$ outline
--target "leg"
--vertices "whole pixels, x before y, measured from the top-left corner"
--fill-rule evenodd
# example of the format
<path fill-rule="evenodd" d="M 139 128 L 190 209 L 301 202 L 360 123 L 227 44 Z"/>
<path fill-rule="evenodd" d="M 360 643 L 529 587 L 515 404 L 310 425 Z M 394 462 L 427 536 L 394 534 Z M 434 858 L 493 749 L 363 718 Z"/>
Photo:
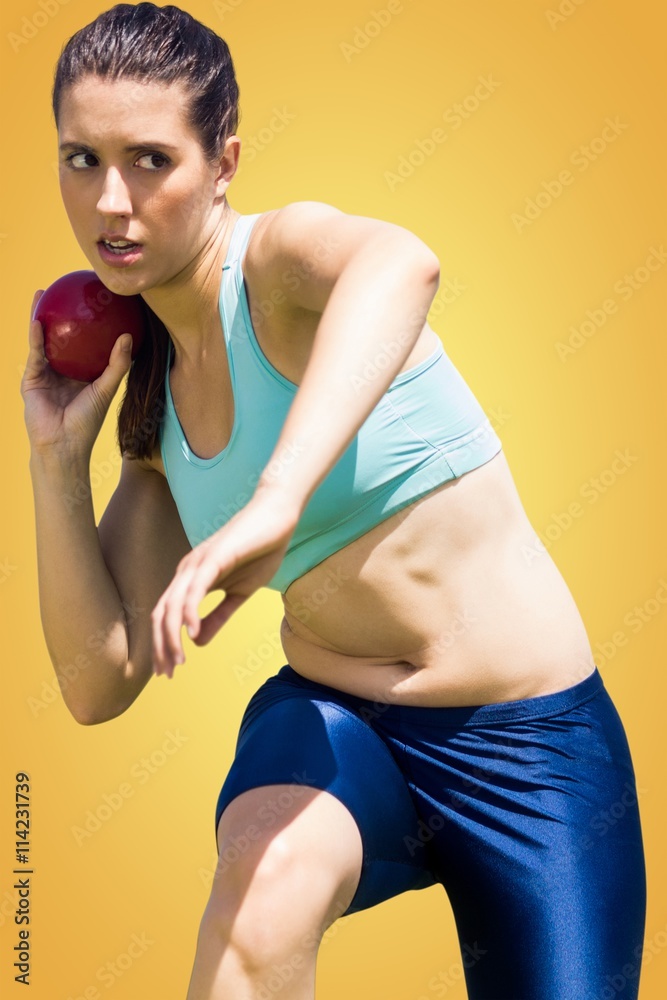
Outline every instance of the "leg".
<path fill-rule="evenodd" d="M 281 1000 L 313 1000 L 316 952 L 323 933 L 337 917 L 368 908 L 405 891 L 425 888 L 436 883 L 432 873 L 410 854 L 408 844 L 418 833 L 418 817 L 404 776 L 383 740 L 347 704 L 339 691 L 303 679 L 287 665 L 253 694 L 241 722 L 234 760 L 223 785 L 215 812 L 219 858 L 210 898 L 202 920 L 188 1000 L 270 1000 L 279 986 Z"/>
<path fill-rule="evenodd" d="M 316 953 L 324 931 L 346 910 L 359 884 L 363 855 L 360 831 L 349 810 L 333 794 L 303 785 L 295 796 L 294 784 L 255 787 L 236 797 L 223 811 L 218 828 L 219 858 L 211 893 L 201 924 L 187 1000 L 249 1000 L 273 996 L 279 985 L 281 1000 L 311 1000 L 314 996 Z M 268 829 L 265 816 L 276 818 Z"/>
<path fill-rule="evenodd" d="M 397 750 L 407 756 L 423 825 L 423 838 L 412 846 L 416 853 L 428 852 L 451 901 L 457 927 L 469 1000 L 637 1000 L 645 915 L 646 892 L 643 846 L 634 771 L 623 726 L 598 672 L 569 689 L 549 695 L 469 709 L 404 711 Z"/>
<path fill-rule="evenodd" d="M 292 783 L 289 791 L 297 798 L 305 787 L 327 791 L 348 809 L 362 834 L 363 862 L 360 883 L 345 915 L 368 908 L 405 891 L 430 887 L 436 881 L 431 871 L 410 851 L 409 843 L 418 835 L 419 821 L 406 778 L 383 739 L 372 729 L 369 721 L 378 714 L 372 703 L 364 703 L 362 716 L 350 708 L 341 692 L 302 678 L 287 665 L 258 690 L 249 703 L 241 723 L 234 761 L 223 785 L 216 809 L 216 828 L 225 809 L 240 795 L 255 787 Z M 259 826 L 274 826 L 275 815 L 271 807 L 259 810 Z"/>

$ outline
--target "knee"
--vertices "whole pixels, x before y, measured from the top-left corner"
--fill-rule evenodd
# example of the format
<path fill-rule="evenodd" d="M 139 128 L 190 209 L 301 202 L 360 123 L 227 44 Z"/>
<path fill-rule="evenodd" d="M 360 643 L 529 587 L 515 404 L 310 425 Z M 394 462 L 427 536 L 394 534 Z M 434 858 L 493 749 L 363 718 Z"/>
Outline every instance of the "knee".
<path fill-rule="evenodd" d="M 237 857 L 233 863 L 224 860 L 224 850 L 220 856 L 203 922 L 208 932 L 223 940 L 236 951 L 246 968 L 265 968 L 272 960 L 285 955 L 285 948 L 301 926 L 301 917 L 308 889 L 307 874 L 288 838 L 277 833 L 269 840 L 258 842 Z"/>

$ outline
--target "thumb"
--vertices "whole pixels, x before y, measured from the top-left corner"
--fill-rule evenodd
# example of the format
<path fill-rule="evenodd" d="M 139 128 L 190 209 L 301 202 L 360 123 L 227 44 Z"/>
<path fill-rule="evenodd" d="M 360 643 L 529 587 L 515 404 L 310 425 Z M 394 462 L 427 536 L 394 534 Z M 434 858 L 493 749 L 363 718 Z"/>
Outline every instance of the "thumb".
<path fill-rule="evenodd" d="M 128 369 L 131 363 L 132 337 L 129 333 L 124 333 L 116 339 L 109 358 L 108 368 L 110 368 L 118 383 Z"/>
<path fill-rule="evenodd" d="M 114 362 L 120 361 L 125 367 L 131 360 L 131 352 L 133 344 L 133 339 L 130 333 L 123 333 L 116 341 L 112 350 L 112 354 L 109 362 L 115 353 Z"/>
<path fill-rule="evenodd" d="M 130 367 L 132 339 L 131 334 L 123 334 L 117 338 L 112 348 L 107 366 L 100 376 L 91 383 L 95 388 L 95 394 L 99 396 L 100 402 L 105 408 L 110 404 L 124 376 Z M 128 345 L 124 349 L 124 342 Z"/>

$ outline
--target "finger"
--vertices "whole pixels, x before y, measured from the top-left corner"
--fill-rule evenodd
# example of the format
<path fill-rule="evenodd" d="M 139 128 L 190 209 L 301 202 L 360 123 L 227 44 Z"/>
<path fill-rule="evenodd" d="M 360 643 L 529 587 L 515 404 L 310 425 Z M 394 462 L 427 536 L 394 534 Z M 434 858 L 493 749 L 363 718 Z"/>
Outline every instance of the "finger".
<path fill-rule="evenodd" d="M 181 632 L 184 622 L 184 606 L 188 589 L 197 570 L 196 566 L 183 571 L 174 579 L 166 605 L 163 620 L 163 645 L 165 662 L 172 671 L 175 664 L 184 662 L 185 658 L 181 640 Z"/>
<path fill-rule="evenodd" d="M 163 619 L 165 603 L 165 595 L 169 592 L 167 591 L 157 603 L 151 614 L 152 642 L 153 673 L 158 675 L 164 672 L 164 654 L 163 631 Z"/>
<path fill-rule="evenodd" d="M 39 321 L 34 319 L 34 314 L 37 303 L 43 293 L 41 289 L 34 293 L 32 302 L 30 315 L 31 319 L 29 327 L 29 353 L 26 365 L 26 371 L 35 373 L 41 371 L 46 360 L 45 353 L 43 328 Z"/>
<path fill-rule="evenodd" d="M 173 673 L 168 644 L 168 629 L 167 620 L 175 595 L 184 582 L 189 580 L 191 573 L 198 563 L 197 559 L 193 560 L 193 553 L 189 553 L 178 565 L 175 576 L 160 598 L 151 614 L 153 663 L 153 674 L 167 673 L 170 677 Z"/>
<path fill-rule="evenodd" d="M 131 360 L 131 343 L 127 349 L 122 349 L 120 345 L 121 336 L 114 343 L 106 368 L 91 384 L 91 389 L 94 395 L 99 401 L 100 408 L 105 415 L 110 406 L 121 382 L 130 366 Z"/>
<path fill-rule="evenodd" d="M 192 579 L 185 595 L 183 610 L 183 622 L 186 626 L 189 637 L 194 640 L 199 634 L 201 620 L 198 611 L 199 605 L 215 581 L 225 580 L 218 563 L 204 559 L 198 566 L 196 575 Z"/>
<path fill-rule="evenodd" d="M 217 607 L 212 610 L 208 615 L 201 620 L 200 628 L 195 641 L 199 645 L 205 645 L 220 629 L 229 619 L 232 615 L 247 599 L 246 595 L 232 594 L 226 596 Z"/>

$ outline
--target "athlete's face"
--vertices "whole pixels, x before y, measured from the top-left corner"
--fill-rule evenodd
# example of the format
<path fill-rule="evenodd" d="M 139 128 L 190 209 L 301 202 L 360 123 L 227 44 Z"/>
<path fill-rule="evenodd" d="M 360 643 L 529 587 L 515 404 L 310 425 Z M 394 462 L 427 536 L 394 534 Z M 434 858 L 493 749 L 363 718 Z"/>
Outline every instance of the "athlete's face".
<path fill-rule="evenodd" d="M 238 156 L 238 139 L 229 140 L 220 163 L 207 163 L 198 138 L 184 117 L 189 103 L 183 83 L 146 83 L 133 80 L 108 81 L 90 74 L 63 90 L 58 125 L 60 187 L 65 208 L 78 243 L 97 275 L 111 290 L 123 294 L 136 294 L 169 281 L 193 260 L 212 239 L 220 224 L 225 202 L 224 193 L 234 173 Z M 99 245 L 103 232 L 141 244 L 140 253 L 122 265 L 122 256 L 112 256 Z"/>

